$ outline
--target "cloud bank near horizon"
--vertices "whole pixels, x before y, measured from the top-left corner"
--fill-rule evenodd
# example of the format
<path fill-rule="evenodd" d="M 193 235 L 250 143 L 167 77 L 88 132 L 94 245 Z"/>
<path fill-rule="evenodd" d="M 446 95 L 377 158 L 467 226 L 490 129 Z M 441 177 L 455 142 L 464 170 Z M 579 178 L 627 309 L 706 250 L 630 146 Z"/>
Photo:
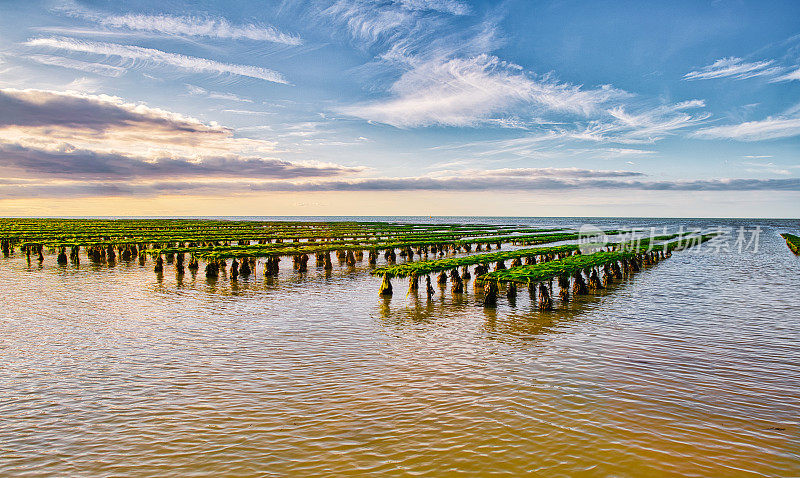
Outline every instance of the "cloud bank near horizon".
<path fill-rule="evenodd" d="M 276 158 L 275 146 L 272 142 L 235 137 L 231 130 L 217 124 L 206 124 L 197 119 L 165 110 L 127 102 L 118 97 L 37 90 L 0 89 L 0 146 L 0 168 L 6 176 L 24 178 L 97 179 L 114 179 L 204 177 L 274 178 L 320 177 L 343 175 L 360 172 L 363 168 L 315 162 L 290 162 Z"/>

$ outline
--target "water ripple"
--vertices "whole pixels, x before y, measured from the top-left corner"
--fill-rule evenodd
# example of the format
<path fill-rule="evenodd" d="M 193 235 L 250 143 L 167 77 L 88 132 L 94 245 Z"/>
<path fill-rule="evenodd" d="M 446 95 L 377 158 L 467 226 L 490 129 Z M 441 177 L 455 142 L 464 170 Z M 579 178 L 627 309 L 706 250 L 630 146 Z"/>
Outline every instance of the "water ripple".
<path fill-rule="evenodd" d="M 389 300 L 377 298 L 377 282 L 362 268 L 337 267 L 331 274 L 315 270 L 301 276 L 285 269 L 277 279 L 207 280 L 201 275 L 176 278 L 168 267 L 159 281 L 148 265 L 57 267 L 50 256 L 41 269 L 18 257 L 0 260 L 4 308 L 0 312 L 0 417 L 0 475 L 45 476 L 261 475 L 266 476 L 429 475 L 660 476 L 797 476 L 800 472 L 798 429 L 800 413 L 800 273 L 800 260 L 789 253 L 776 233 L 786 224 L 765 222 L 762 247 L 757 254 L 700 255 L 684 252 L 605 291 L 542 314 L 522 290 L 513 305 L 503 298 L 495 311 L 481 308 L 470 283 L 463 297 L 438 288 L 434 300 L 404 295 L 405 283 L 397 280 L 395 296 Z M 641 220 L 639 226 L 662 226 L 663 220 Z M 610 219 L 601 228 L 627 224 Z M 535 225 L 567 225 L 556 220 Z"/>

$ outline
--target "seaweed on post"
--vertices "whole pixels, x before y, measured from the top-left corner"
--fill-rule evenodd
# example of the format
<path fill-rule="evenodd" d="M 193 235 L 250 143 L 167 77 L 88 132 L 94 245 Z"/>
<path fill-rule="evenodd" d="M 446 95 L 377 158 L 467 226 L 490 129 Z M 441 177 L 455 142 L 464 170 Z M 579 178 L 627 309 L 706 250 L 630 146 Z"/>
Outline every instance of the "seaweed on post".
<path fill-rule="evenodd" d="M 780 236 L 782 236 L 786 242 L 787 246 L 790 250 L 796 254 L 800 254 L 800 237 L 788 233 L 784 233 Z"/>

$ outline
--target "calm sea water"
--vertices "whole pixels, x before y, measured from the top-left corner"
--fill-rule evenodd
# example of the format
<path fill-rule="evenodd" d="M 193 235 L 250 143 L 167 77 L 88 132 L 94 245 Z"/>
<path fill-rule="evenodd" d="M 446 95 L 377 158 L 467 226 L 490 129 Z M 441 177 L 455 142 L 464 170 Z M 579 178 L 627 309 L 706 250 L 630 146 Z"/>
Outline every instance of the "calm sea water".
<path fill-rule="evenodd" d="M 161 476 L 165 475 L 298 476 L 414 475 L 665 476 L 799 476 L 800 464 L 800 259 L 789 251 L 777 233 L 800 230 L 800 221 L 529 218 L 418 218 L 425 221 L 474 222 L 544 226 L 644 226 L 761 227 L 758 251 L 681 252 L 605 291 L 547 313 L 538 312 L 522 290 L 514 304 L 502 297 L 495 311 L 478 306 L 471 282 L 462 297 L 438 288 L 433 301 L 405 295 L 406 282 L 395 281 L 395 296 L 388 300 L 377 297 L 379 280 L 368 275 L 366 265 L 353 269 L 337 265 L 330 275 L 314 268 L 300 277 L 284 259 L 279 279 L 265 280 L 260 272 L 248 280 L 208 282 L 201 273 L 178 282 L 170 265 L 158 281 L 150 263 L 58 267 L 50 255 L 41 268 L 18 256 L 0 260 L 0 476 Z"/>

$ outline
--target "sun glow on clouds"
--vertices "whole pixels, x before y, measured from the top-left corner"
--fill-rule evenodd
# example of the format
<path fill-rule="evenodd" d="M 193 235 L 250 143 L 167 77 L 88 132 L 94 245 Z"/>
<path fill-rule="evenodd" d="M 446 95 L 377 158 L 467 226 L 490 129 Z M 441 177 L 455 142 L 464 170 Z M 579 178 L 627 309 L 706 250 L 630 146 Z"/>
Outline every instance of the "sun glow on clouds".
<path fill-rule="evenodd" d="M 223 176 L 288 178 L 330 176 L 359 172 L 362 168 L 349 168 L 331 164 L 308 162 L 292 163 L 278 159 L 275 143 L 268 141 L 234 137 L 232 130 L 214 123 L 206 124 L 194 118 L 140 104 L 133 104 L 112 96 L 36 90 L 0 89 L 0 109 L 5 113 L 0 119 L 0 166 L 26 176 L 39 177 L 109 178 L 206 176 L 211 177 Z"/>

